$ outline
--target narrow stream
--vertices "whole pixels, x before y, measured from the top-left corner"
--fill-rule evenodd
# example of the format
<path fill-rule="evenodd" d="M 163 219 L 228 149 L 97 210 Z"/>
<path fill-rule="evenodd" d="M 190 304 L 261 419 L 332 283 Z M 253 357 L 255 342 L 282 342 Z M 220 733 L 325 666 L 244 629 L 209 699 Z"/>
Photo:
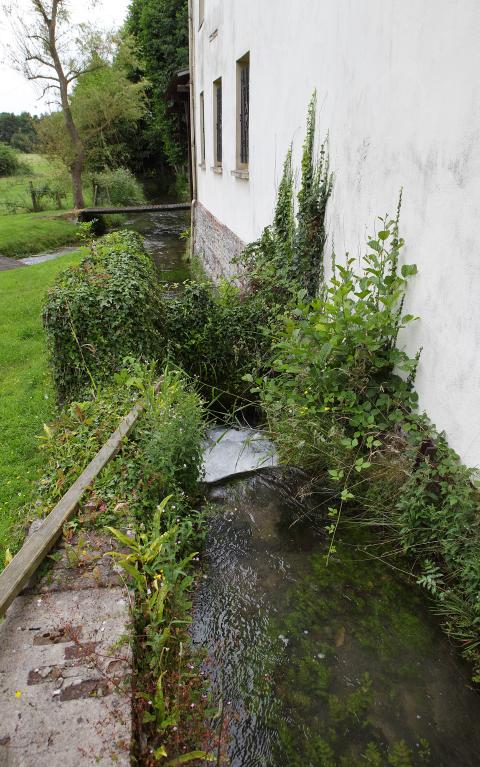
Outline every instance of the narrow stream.
<path fill-rule="evenodd" d="M 146 248 L 157 267 L 161 281 L 169 282 L 181 282 L 189 277 L 189 267 L 185 260 L 186 242 L 181 236 L 190 225 L 190 216 L 188 212 L 182 211 L 164 211 L 160 213 L 149 213 L 135 214 L 124 224 L 122 228 L 132 229 L 140 233 L 144 238 Z"/>
<path fill-rule="evenodd" d="M 258 471 L 218 480 L 209 485 L 209 496 L 216 506 L 210 517 L 206 547 L 207 573 L 196 595 L 192 641 L 207 654 L 206 669 L 215 701 L 223 700 L 225 750 L 223 764 L 238 767 L 329 767 L 430 765 L 434 767 L 475 767 L 480 764 L 480 696 L 470 687 L 468 670 L 441 630 L 423 595 L 376 558 L 376 547 L 364 550 L 369 537 L 357 526 L 345 525 L 340 533 L 337 553 L 327 568 L 325 558 L 327 544 L 322 525 L 305 517 L 290 488 L 295 473 L 277 468 L 263 468 Z M 224 451 L 224 476 L 242 469 L 232 452 Z M 221 476 L 221 440 L 214 457 L 210 454 L 206 464 L 216 464 L 216 476 Z"/>

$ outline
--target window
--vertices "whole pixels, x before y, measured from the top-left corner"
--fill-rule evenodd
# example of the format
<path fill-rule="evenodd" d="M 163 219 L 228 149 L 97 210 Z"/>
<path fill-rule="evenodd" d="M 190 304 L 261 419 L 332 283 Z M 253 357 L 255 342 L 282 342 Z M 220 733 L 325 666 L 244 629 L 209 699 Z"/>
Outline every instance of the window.
<path fill-rule="evenodd" d="M 222 79 L 220 78 L 214 82 L 214 133 L 214 165 L 217 169 L 222 167 Z"/>
<path fill-rule="evenodd" d="M 204 166 L 206 158 L 205 147 L 205 113 L 204 94 L 203 90 L 200 94 L 200 145 L 201 161 L 201 165 Z"/>
<path fill-rule="evenodd" d="M 237 62 L 237 169 L 242 170 L 248 170 L 249 160 L 249 101 L 250 95 L 249 91 L 250 81 L 250 57 L 247 53 L 244 57 Z"/>
<path fill-rule="evenodd" d="M 199 12 L 199 28 L 201 27 L 204 21 L 204 12 L 205 0 L 199 0 L 198 10 Z"/>

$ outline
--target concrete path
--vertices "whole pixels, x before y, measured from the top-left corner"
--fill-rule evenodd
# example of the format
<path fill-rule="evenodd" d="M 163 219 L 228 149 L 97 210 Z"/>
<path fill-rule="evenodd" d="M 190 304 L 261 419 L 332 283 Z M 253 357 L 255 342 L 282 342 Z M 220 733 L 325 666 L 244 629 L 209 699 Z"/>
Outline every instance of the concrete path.
<path fill-rule="evenodd" d="M 82 533 L 67 543 L 63 543 L 53 565 L 37 584 L 31 585 L 12 605 L 0 630 L 0 766 L 5 767 L 85 767 L 98 763 L 105 767 L 127 767 L 130 763 L 132 730 L 130 675 L 131 671 L 131 654 L 129 640 L 129 594 L 107 553 L 115 547 L 113 541 L 94 533 Z"/>
<path fill-rule="evenodd" d="M 0 272 L 3 271 L 19 268 L 23 267 L 25 265 L 12 258 L 8 258 L 0 255 Z"/>

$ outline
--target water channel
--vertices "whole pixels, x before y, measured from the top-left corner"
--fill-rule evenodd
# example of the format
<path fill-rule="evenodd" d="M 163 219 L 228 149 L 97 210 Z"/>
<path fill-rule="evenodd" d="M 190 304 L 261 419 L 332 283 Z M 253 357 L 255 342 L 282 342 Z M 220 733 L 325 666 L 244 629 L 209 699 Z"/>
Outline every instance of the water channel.
<path fill-rule="evenodd" d="M 205 554 L 208 568 L 195 600 L 193 640 L 207 655 L 206 668 L 214 699 L 223 701 L 225 751 L 223 763 L 236 767 L 329 767 L 430 765 L 434 767 L 474 767 L 480 764 L 480 697 L 470 686 L 469 670 L 448 641 L 428 607 L 425 596 L 375 556 L 378 549 L 361 527 L 346 524 L 341 530 L 336 555 L 326 567 L 325 521 L 314 517 L 296 499 L 301 478 L 294 470 L 275 467 L 275 453 L 257 432 L 226 432 L 226 450 L 216 430 L 212 432 L 207 455 L 207 476 L 217 480 L 208 485 L 208 495 L 216 510 L 210 515 Z M 211 439 L 217 440 L 217 449 L 212 449 Z"/>

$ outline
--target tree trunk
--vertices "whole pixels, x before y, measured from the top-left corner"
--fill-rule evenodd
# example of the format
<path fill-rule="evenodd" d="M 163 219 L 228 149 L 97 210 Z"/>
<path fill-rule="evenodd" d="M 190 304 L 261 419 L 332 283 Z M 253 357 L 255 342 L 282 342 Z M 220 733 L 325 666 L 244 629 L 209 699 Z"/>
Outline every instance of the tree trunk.
<path fill-rule="evenodd" d="M 70 167 L 72 186 L 74 208 L 81 209 L 85 207 L 82 186 L 82 176 L 84 165 L 84 149 L 83 144 L 80 138 L 72 117 L 69 105 L 63 109 L 64 116 L 67 129 L 71 138 L 75 153 L 75 157 Z"/>
<path fill-rule="evenodd" d="M 74 208 L 80 209 L 85 207 L 82 186 L 82 176 L 84 165 L 84 147 L 73 118 L 68 95 L 68 80 L 61 63 L 57 48 L 56 29 L 57 13 L 60 0 L 53 0 L 51 18 L 49 19 L 40 2 L 39 5 L 48 29 L 49 51 L 58 79 L 62 109 L 66 127 L 70 137 L 74 151 L 74 159 L 70 167 Z"/>

